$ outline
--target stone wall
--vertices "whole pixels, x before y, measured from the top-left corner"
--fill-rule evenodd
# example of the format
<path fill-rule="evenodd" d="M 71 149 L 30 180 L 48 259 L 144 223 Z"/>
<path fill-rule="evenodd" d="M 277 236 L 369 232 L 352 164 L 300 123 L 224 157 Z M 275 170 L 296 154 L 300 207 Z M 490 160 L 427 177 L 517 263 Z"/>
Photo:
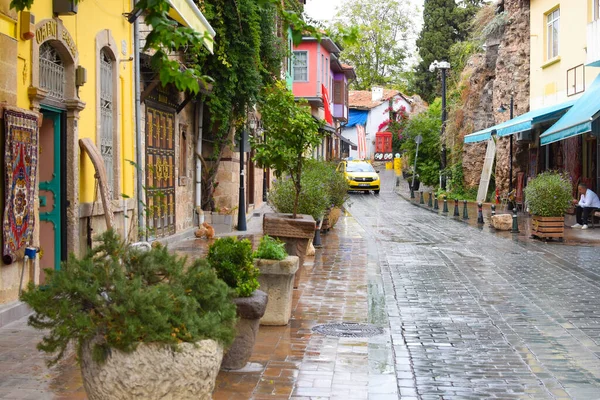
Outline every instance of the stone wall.
<path fill-rule="evenodd" d="M 497 5 L 489 5 L 496 8 L 496 12 L 506 11 L 507 15 L 504 27 L 486 38 L 485 51 L 470 58 L 461 76 L 460 83 L 462 91 L 460 95 L 461 101 L 457 108 L 449 113 L 445 140 L 455 156 L 453 162 L 458 162 L 458 154 L 462 155 L 465 187 L 474 188 L 479 186 L 486 148 L 486 142 L 475 144 L 463 144 L 463 136 L 508 120 L 510 116 L 509 109 L 511 94 L 514 99 L 514 117 L 529 111 L 529 53 L 530 49 L 529 8 L 529 0 L 502 0 Z M 509 152 L 509 138 L 500 138 L 497 142 L 496 167 L 495 174 L 497 187 L 501 194 L 508 190 Z M 526 167 L 528 146 L 519 144 L 514 141 L 513 178 L 516 182 L 516 173 Z M 507 111 L 500 112 L 501 104 Z"/>

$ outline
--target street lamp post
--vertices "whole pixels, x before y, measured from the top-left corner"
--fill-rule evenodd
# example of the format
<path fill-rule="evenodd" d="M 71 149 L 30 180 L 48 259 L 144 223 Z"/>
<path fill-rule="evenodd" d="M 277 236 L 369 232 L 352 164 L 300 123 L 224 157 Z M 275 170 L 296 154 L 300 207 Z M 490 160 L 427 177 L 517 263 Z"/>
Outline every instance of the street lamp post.
<path fill-rule="evenodd" d="M 509 193 L 511 193 L 513 189 L 513 134 L 511 134 L 509 138 Z M 511 93 L 510 100 L 510 105 L 509 112 L 510 120 L 514 119 L 514 97 Z M 503 103 L 498 110 L 500 112 L 505 112 L 506 109 Z"/>
<path fill-rule="evenodd" d="M 446 111 L 446 71 L 450 69 L 450 63 L 446 61 L 439 61 L 435 60 L 429 67 L 430 72 L 434 72 L 438 68 L 441 72 L 442 94 L 442 119 L 441 136 L 444 135 L 447 116 Z M 446 190 L 446 177 L 444 172 L 443 172 L 446 168 L 447 161 L 446 158 L 446 145 L 442 143 L 442 148 L 440 156 L 441 160 L 440 159 L 441 179 L 441 186 L 442 190 Z"/>
<path fill-rule="evenodd" d="M 268 172 L 266 165 L 264 168 L 263 166 L 263 202 L 267 202 L 267 198 L 268 198 L 267 194 L 267 190 Z M 267 135 L 265 131 L 263 131 L 263 140 L 266 144 L 267 136 Z"/>
<path fill-rule="evenodd" d="M 239 180 L 240 182 L 239 191 L 238 218 L 237 231 L 247 231 L 246 215 L 245 194 L 244 175 L 245 177 L 245 150 L 244 146 L 246 137 L 248 133 L 245 127 L 241 132 L 239 141 L 240 175 Z M 256 122 L 253 116 L 250 116 L 248 120 L 248 126 L 250 130 L 254 130 Z"/>

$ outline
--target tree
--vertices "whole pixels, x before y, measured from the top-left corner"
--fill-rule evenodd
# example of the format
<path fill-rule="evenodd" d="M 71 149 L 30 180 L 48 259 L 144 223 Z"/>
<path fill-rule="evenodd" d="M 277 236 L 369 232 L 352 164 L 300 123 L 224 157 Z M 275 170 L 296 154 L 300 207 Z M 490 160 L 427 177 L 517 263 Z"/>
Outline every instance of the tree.
<path fill-rule="evenodd" d="M 450 47 L 458 40 L 456 25 L 456 4 L 454 0 L 425 0 L 423 11 L 423 16 L 424 24 L 419 37 L 416 42 L 421 60 L 416 69 L 416 89 L 419 95 L 427 102 L 432 102 L 436 94 L 437 78 L 436 74 L 429 71 L 430 64 L 435 60 L 448 60 Z"/>
<path fill-rule="evenodd" d="M 295 194 L 293 210 L 293 218 L 297 217 L 299 199 L 302 188 L 301 180 L 304 155 L 312 148 L 320 143 L 324 137 L 320 130 L 322 122 L 317 121 L 312 117 L 309 107 L 295 101 L 294 95 L 286 88 L 283 82 L 279 81 L 265 90 L 266 94 L 260 104 L 260 108 L 263 125 L 264 133 L 267 140 L 261 141 L 257 138 L 252 138 L 252 147 L 255 151 L 254 161 L 262 168 L 273 168 L 279 176 L 288 175 L 294 186 Z"/>
<path fill-rule="evenodd" d="M 403 132 L 404 140 L 401 146 L 402 150 L 406 151 L 408 156 L 409 165 L 413 165 L 416 148 L 415 139 L 417 135 L 422 135 L 423 141 L 419 147 L 419 152 L 416 171 L 419 175 L 420 181 L 429 186 L 434 186 L 438 183 L 440 167 L 440 138 L 439 134 L 441 126 L 441 102 L 438 98 L 429 108 L 427 112 L 420 113 L 409 121 Z"/>
<path fill-rule="evenodd" d="M 486 1 L 482 0 L 459 0 L 458 6 L 455 0 L 425 0 L 423 12 L 424 25 L 417 41 L 421 61 L 416 68 L 415 75 L 415 89 L 426 102 L 432 102 L 436 95 L 439 80 L 435 73 L 429 71 L 430 64 L 434 61 L 448 61 L 450 49 L 456 42 L 467 40 L 472 29 L 472 18 Z"/>
<path fill-rule="evenodd" d="M 342 41 L 344 47 L 341 53 L 341 60 L 353 66 L 357 74 L 357 79 L 354 84 L 354 88 L 360 90 L 370 90 L 372 86 L 387 86 L 399 79 L 399 74 L 403 68 L 403 63 L 407 55 L 406 40 L 412 32 L 412 26 L 411 22 L 414 12 L 402 0 L 349 0 L 339 11 L 337 15 L 338 21 L 333 28 L 334 37 L 339 38 L 336 33 L 349 31 L 354 28 L 357 36 L 351 36 L 351 40 Z"/>

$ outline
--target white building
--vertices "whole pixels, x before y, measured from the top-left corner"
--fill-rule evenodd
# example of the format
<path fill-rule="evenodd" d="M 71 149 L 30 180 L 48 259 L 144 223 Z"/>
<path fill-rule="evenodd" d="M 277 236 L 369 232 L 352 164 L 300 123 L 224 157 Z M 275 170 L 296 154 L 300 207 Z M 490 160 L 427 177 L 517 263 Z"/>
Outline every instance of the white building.
<path fill-rule="evenodd" d="M 410 113 L 412 109 L 412 100 L 397 90 L 392 90 L 375 87 L 370 91 L 349 91 L 349 106 L 350 110 L 348 123 L 342 126 L 342 136 L 357 146 L 351 146 L 348 156 L 356 159 L 360 158 L 372 160 L 375 152 L 375 140 L 376 134 L 384 122 L 389 120 L 390 105 L 395 112 L 404 107 L 406 112 Z"/>

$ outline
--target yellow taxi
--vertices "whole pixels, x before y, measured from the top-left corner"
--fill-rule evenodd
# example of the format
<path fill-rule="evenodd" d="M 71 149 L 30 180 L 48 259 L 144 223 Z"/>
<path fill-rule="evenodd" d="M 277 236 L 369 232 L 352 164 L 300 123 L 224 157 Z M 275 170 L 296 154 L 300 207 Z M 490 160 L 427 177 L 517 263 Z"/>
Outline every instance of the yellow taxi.
<path fill-rule="evenodd" d="M 346 161 L 341 161 L 336 170 L 343 172 L 347 180 L 349 187 L 349 191 L 363 191 L 367 192 L 372 190 L 375 194 L 379 194 L 380 190 L 380 179 L 378 173 L 369 162 L 360 160 L 350 160 Z"/>

